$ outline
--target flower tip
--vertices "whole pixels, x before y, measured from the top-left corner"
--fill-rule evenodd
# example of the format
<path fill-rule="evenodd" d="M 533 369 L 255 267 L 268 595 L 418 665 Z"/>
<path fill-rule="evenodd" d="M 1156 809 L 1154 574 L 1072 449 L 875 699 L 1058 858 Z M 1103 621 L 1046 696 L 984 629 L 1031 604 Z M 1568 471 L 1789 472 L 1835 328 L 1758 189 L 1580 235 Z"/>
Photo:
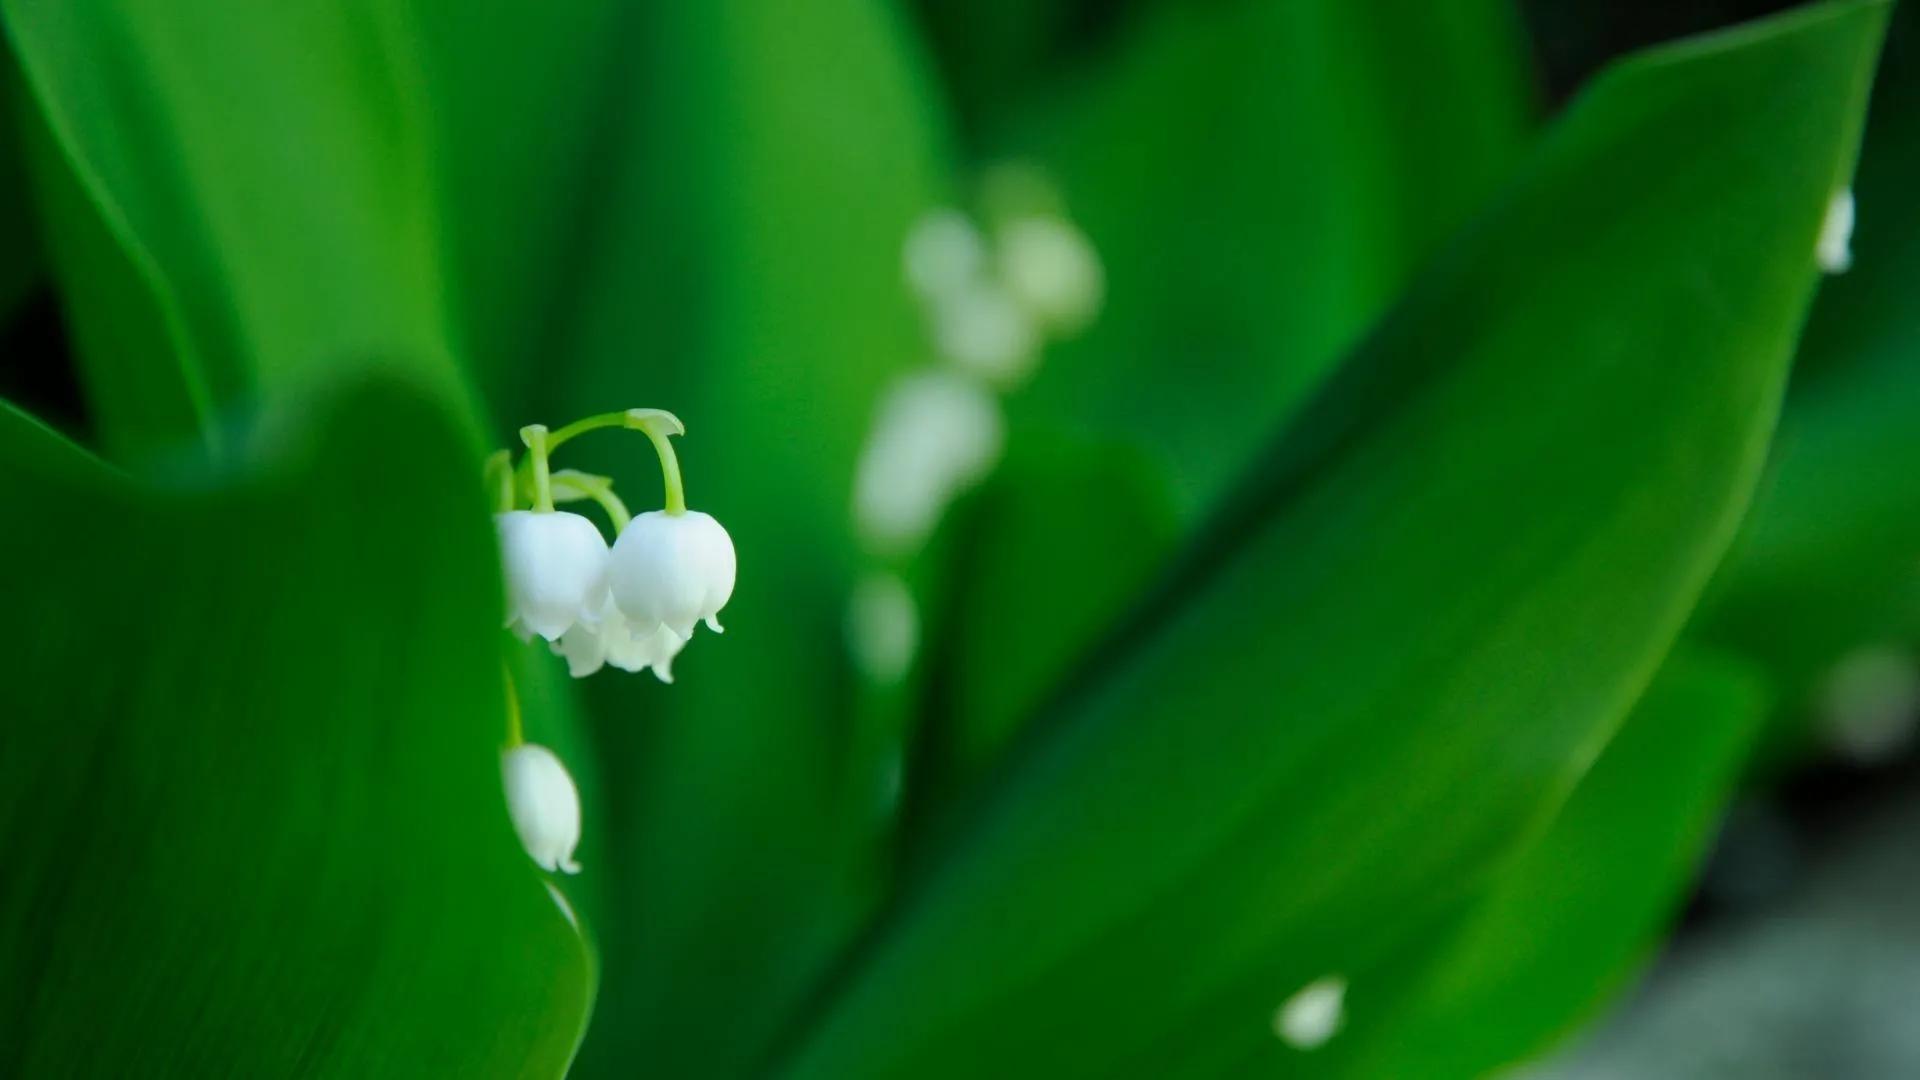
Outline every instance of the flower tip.
<path fill-rule="evenodd" d="M 724 634 L 724 628 L 718 621 L 716 615 L 709 614 L 704 620 L 706 626 L 713 632 L 717 634 Z"/>

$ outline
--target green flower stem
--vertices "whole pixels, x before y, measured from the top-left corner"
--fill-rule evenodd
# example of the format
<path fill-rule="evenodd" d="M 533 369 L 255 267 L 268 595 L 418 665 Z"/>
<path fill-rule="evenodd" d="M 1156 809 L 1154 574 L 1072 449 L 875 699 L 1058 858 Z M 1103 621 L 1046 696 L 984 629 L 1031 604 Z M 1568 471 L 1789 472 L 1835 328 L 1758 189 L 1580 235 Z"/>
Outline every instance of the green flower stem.
<path fill-rule="evenodd" d="M 504 449 L 495 452 L 487 458 L 484 467 L 485 482 L 492 490 L 495 501 L 495 512 L 502 513 L 514 510 L 517 502 L 515 473 L 510 452 Z"/>
<path fill-rule="evenodd" d="M 511 671 L 503 662 L 503 674 L 505 683 L 508 717 L 506 749 L 512 750 L 525 743 L 521 710 L 518 697 Z"/>
<path fill-rule="evenodd" d="M 653 423 L 640 427 L 653 444 L 662 467 L 665 500 L 664 507 L 666 513 L 671 516 L 684 515 L 686 509 L 683 484 L 677 456 L 668 438 L 669 431 Z"/>
<path fill-rule="evenodd" d="M 685 434 L 684 425 L 675 415 L 664 410 L 636 408 L 590 416 L 566 425 L 546 436 L 546 452 L 550 454 L 571 439 L 590 431 L 615 427 L 641 431 L 647 435 L 654 446 L 662 468 L 666 513 L 677 516 L 686 512 L 683 482 L 676 454 L 668 440 L 669 436 Z M 532 476 L 527 471 L 533 462 L 522 462 L 522 473 L 531 482 Z"/>
<path fill-rule="evenodd" d="M 529 451 L 528 459 L 531 470 L 533 509 L 537 512 L 550 512 L 554 510 L 548 459 L 549 445 L 548 430 L 542 425 L 534 424 L 522 428 L 520 434 Z"/>
<path fill-rule="evenodd" d="M 551 474 L 552 489 L 557 502 L 591 499 L 599 504 L 610 520 L 616 536 L 623 530 L 632 518 L 624 502 L 614 493 L 611 478 L 572 470 L 562 470 Z"/>

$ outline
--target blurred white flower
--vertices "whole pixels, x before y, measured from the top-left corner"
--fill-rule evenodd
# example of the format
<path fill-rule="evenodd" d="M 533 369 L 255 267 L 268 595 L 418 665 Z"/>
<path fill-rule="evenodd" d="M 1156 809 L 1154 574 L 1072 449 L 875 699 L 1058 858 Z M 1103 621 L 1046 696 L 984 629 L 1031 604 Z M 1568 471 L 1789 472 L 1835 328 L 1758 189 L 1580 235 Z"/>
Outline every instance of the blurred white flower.
<path fill-rule="evenodd" d="M 639 514 L 623 529 L 613 548 L 608 576 L 613 598 L 634 634 L 646 639 L 662 624 L 683 641 L 691 636 L 696 622 L 703 620 L 715 633 L 723 631 L 716 615 L 729 600 L 736 581 L 736 553 L 729 535 L 714 518 L 697 510 L 676 514 L 662 510 Z M 680 648 L 675 644 L 665 659 Z"/>
<path fill-rule="evenodd" d="M 1011 296 L 1051 333 L 1068 336 L 1085 328 L 1098 312 L 1105 294 L 1104 270 L 1091 243 L 1077 227 L 1058 217 L 1030 216 L 1015 220 L 999 228 L 996 238 L 999 274 Z"/>
<path fill-rule="evenodd" d="M 558 641 L 550 646 L 553 652 L 566 658 L 570 673 L 575 679 L 590 676 L 609 664 L 629 673 L 650 669 L 662 683 L 672 683 L 671 663 L 687 641 L 662 623 L 647 633 L 637 633 L 616 604 L 609 600 L 603 609 L 597 625 L 577 624 Z"/>
<path fill-rule="evenodd" d="M 854 493 L 854 511 L 857 524 L 873 546 L 892 553 L 910 550 L 925 540 L 952 499 L 986 475 L 998 458 L 1004 441 L 1004 423 L 996 399 L 976 380 L 955 372 L 934 369 L 902 377 L 885 393 L 858 465 Z"/>
<path fill-rule="evenodd" d="M 1006 289 L 991 281 L 984 279 L 962 287 L 931 302 L 932 333 L 937 354 L 962 368 L 996 383 L 1013 385 L 1031 373 L 1038 356 L 1040 336 L 1032 318 Z"/>
<path fill-rule="evenodd" d="M 577 788 L 564 766 L 548 748 L 534 744 L 522 744 L 503 753 L 503 777 L 510 817 L 529 856 L 545 870 L 578 873 L 581 867 L 573 858 L 581 833 L 581 813 Z"/>
<path fill-rule="evenodd" d="M 1865 646 L 1843 657 L 1828 674 L 1821 691 L 1820 704 L 1829 741 L 1840 755 L 1860 764 L 1878 764 L 1895 757 L 1911 745 L 1920 721 L 1920 665 L 1909 651 L 1897 644 Z"/>
<path fill-rule="evenodd" d="M 1345 978 L 1338 975 L 1328 975 L 1304 986 L 1279 1007 L 1273 1019 L 1273 1028 L 1277 1036 L 1296 1049 L 1311 1050 L 1323 1045 L 1338 1032 L 1344 1021 L 1344 1001 L 1347 985 Z"/>
<path fill-rule="evenodd" d="M 586 518 L 570 512 L 513 510 L 495 515 L 507 590 L 507 626 L 525 639 L 537 634 L 549 641 L 557 640 L 578 621 L 596 622 L 606 594 L 608 546 L 597 528 Z"/>
<path fill-rule="evenodd" d="M 917 605 L 905 582 L 893 573 L 872 572 L 861 579 L 850 596 L 846 628 L 850 650 L 859 669 L 873 682 L 884 685 L 896 684 L 910 668 L 918 646 L 919 622 Z"/>
<path fill-rule="evenodd" d="M 1817 262 L 1821 270 L 1831 275 L 1846 272 L 1853 262 L 1850 243 L 1855 221 L 1855 203 L 1852 191 L 1848 189 L 1836 193 L 1830 201 L 1816 247 Z"/>
<path fill-rule="evenodd" d="M 983 274 L 986 262 L 985 243 L 979 231 L 962 212 L 951 208 L 938 208 L 923 215 L 911 226 L 903 247 L 903 272 L 910 286 L 926 300 L 935 301 L 977 281 Z"/>

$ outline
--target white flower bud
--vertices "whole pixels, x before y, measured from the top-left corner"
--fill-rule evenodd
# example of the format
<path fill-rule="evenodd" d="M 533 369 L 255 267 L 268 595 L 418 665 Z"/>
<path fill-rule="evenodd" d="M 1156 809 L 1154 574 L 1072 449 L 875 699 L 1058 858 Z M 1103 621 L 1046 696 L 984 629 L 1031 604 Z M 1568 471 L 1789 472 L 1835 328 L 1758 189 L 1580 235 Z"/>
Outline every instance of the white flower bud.
<path fill-rule="evenodd" d="M 875 571 L 868 574 L 857 584 L 850 598 L 846 621 L 846 631 L 852 654 L 860 670 L 873 682 L 883 685 L 897 684 L 910 669 L 918 647 L 919 633 L 918 607 L 906 583 L 895 574 Z"/>
<path fill-rule="evenodd" d="M 654 510 L 634 517 L 616 540 L 611 557 L 609 577 L 613 598 L 636 635 L 650 635 L 662 624 L 681 639 L 690 638 L 696 622 L 703 620 L 715 633 L 722 630 L 716 615 L 729 600 L 735 584 L 736 554 L 726 530 L 712 516 L 695 510 L 676 515 Z"/>
<path fill-rule="evenodd" d="M 985 244 L 977 228 L 959 210 L 942 208 L 927 212 L 912 225 L 903 248 L 903 270 L 908 283 L 925 299 L 934 300 L 952 293 L 981 277 L 986 261 Z"/>
<path fill-rule="evenodd" d="M 564 766 L 549 748 L 525 743 L 503 753 L 503 778 L 511 820 L 529 856 L 545 870 L 578 873 L 581 867 L 573 858 L 581 833 L 581 812 L 577 788 Z"/>
<path fill-rule="evenodd" d="M 507 592 L 507 626 L 525 639 L 536 633 L 550 642 L 560 637 L 578 621 L 596 622 L 605 598 L 608 546 L 596 527 L 583 516 L 566 512 L 539 512 L 518 510 L 496 514 Z"/>
<path fill-rule="evenodd" d="M 871 543 L 888 553 L 913 550 L 931 532 L 950 500 L 987 474 L 1001 453 L 1005 426 L 996 400 L 978 381 L 954 372 L 937 370 L 906 376 L 895 383 L 884 396 L 857 469 L 854 496 L 854 518 Z"/>
<path fill-rule="evenodd" d="M 637 634 L 618 607 L 609 600 L 602 612 L 597 625 L 577 624 L 549 648 L 567 659 L 570 673 L 575 679 L 593 675 L 607 664 L 634 674 L 649 667 L 662 683 L 672 683 L 671 663 L 687 641 L 662 624 L 650 632 Z"/>
<path fill-rule="evenodd" d="M 1848 270 L 1852 262 L 1850 243 L 1855 221 L 1855 206 L 1853 192 L 1849 189 L 1836 193 L 1830 201 L 1817 243 L 1816 256 L 1819 268 L 1829 274 L 1839 274 Z"/>
<path fill-rule="evenodd" d="M 1343 976 L 1329 975 L 1315 981 L 1300 989 L 1277 1009 L 1273 1019 L 1274 1033 L 1297 1050 L 1312 1050 L 1321 1046 L 1338 1033 L 1344 1021 L 1347 982 Z"/>
<path fill-rule="evenodd" d="M 1012 297 L 1038 321 L 1056 334 L 1072 334 L 1084 328 L 1096 315 L 1104 298 L 1105 282 L 1103 268 L 1088 238 L 1071 223 L 1055 217 L 1031 216 L 1014 220 L 997 231 L 999 273 Z"/>
<path fill-rule="evenodd" d="M 937 353 L 960 367 L 998 384 L 1018 383 L 1030 373 L 1038 356 L 1040 336 L 1032 318 L 1007 290 L 988 280 L 967 284 L 932 301 L 932 332 Z"/>

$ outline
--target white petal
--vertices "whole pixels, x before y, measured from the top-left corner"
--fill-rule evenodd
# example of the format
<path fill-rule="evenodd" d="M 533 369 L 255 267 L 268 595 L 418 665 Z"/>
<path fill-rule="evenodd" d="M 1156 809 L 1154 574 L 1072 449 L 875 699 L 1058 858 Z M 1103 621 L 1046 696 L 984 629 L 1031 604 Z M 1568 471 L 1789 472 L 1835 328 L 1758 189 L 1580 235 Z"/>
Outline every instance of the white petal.
<path fill-rule="evenodd" d="M 896 684 L 910 668 L 918 646 L 919 620 L 917 605 L 907 586 L 896 574 L 875 571 L 862 579 L 850 596 L 846 628 L 851 652 L 858 668 L 873 682 L 884 685 Z"/>
<path fill-rule="evenodd" d="M 1032 317 L 1007 290 L 992 282 L 983 280 L 960 288 L 935 300 L 931 309 L 934 344 L 938 353 L 965 370 L 999 384 L 1015 384 L 1032 371 L 1041 339 Z"/>
<path fill-rule="evenodd" d="M 986 261 L 984 239 L 963 213 L 950 208 L 941 208 L 929 212 L 916 221 L 909 231 L 903 249 L 903 270 L 908 283 L 925 298 L 936 299 L 964 286 L 981 275 Z"/>
<path fill-rule="evenodd" d="M 524 744 L 503 753 L 503 778 L 511 819 L 529 856 L 542 868 L 576 874 L 580 868 L 573 856 L 580 838 L 581 816 L 577 790 L 565 767 L 549 749 L 535 744 Z"/>
<path fill-rule="evenodd" d="M 1093 320 L 1105 296 L 1104 270 L 1090 242 L 1080 230 L 1058 217 L 1030 216 L 1012 221 L 998 230 L 998 266 L 1009 293 L 1047 329 L 1062 335 L 1078 332 Z"/>
<path fill-rule="evenodd" d="M 598 626 L 591 626 L 583 622 L 568 629 L 558 642 L 550 644 L 551 651 L 567 659 L 570 675 L 574 678 L 585 678 L 599 671 L 607 663 L 608 651 L 604 621 Z"/>
<path fill-rule="evenodd" d="M 1312 1050 L 1324 1044 L 1338 1032 L 1344 1021 L 1346 980 L 1339 975 L 1329 975 L 1315 981 L 1300 989 L 1277 1009 L 1273 1021 L 1274 1033 L 1288 1044 L 1300 1050 Z"/>
<path fill-rule="evenodd" d="M 506 583 L 508 624 L 554 642 L 580 620 L 594 621 L 604 598 L 609 548 L 596 527 L 587 518 L 567 512 L 514 511 L 495 515 Z"/>
<path fill-rule="evenodd" d="M 858 465 L 854 496 L 855 521 L 871 543 L 888 554 L 914 550 L 931 532 L 951 500 L 985 476 L 998 458 L 1004 441 L 1004 424 L 996 398 L 976 380 L 952 371 L 933 370 L 902 377 L 885 393 Z"/>
<path fill-rule="evenodd" d="M 663 624 L 682 638 L 690 637 L 697 622 L 715 616 L 730 598 L 735 583 L 736 559 L 732 542 L 725 529 L 709 515 L 694 510 L 676 516 L 657 510 L 634 517 L 617 540 L 612 555 L 609 578 L 614 601 L 630 624 L 651 627 Z"/>
<path fill-rule="evenodd" d="M 1848 270 L 1852 262 L 1850 244 L 1855 222 L 1855 204 L 1851 189 L 1837 192 L 1830 201 L 1816 247 L 1817 262 L 1821 270 L 1830 274 L 1839 274 Z"/>

